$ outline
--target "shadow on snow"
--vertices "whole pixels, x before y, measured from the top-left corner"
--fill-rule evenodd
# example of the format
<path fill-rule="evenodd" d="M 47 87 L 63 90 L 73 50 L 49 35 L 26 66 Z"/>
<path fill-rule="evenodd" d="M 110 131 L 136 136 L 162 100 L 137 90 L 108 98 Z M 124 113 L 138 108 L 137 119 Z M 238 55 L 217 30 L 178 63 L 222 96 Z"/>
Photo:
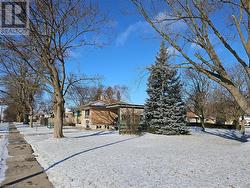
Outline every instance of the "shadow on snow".
<path fill-rule="evenodd" d="M 82 138 L 94 136 L 98 136 L 107 135 L 114 134 L 118 131 L 107 131 L 109 132 L 105 131 L 98 131 L 100 132 L 96 132 L 92 134 L 85 135 L 73 137 L 67 137 L 70 138 Z"/>
<path fill-rule="evenodd" d="M 88 152 L 106 147 L 107 147 L 124 142 L 135 139 L 140 137 L 142 136 L 136 136 L 138 137 L 129 138 L 122 140 L 106 144 L 92 148 L 78 152 L 67 157 L 61 160 L 56 162 L 47 168 L 43 170 L 38 172 L 13 181 L 2 185 L 2 187 L 7 187 L 15 184 L 28 179 L 34 177 L 43 173 L 58 165 L 61 163 L 74 157 Z M 100 131 L 99 134 L 93 134 L 91 135 L 93 136 L 98 135 L 100 135 Z M 84 135 L 86 136 L 92 136 L 88 135 Z M 103 132 L 102 130 L 101 132 Z"/>
<path fill-rule="evenodd" d="M 205 133 L 208 134 L 216 136 L 227 139 L 232 140 L 239 141 L 237 142 L 245 143 L 249 141 L 248 139 L 250 138 L 250 134 L 248 133 L 244 135 L 241 134 L 236 132 L 237 131 L 231 131 L 233 130 L 229 131 L 229 130 L 225 132 L 217 130 L 215 131 L 217 132 L 211 132 L 206 130 Z"/>

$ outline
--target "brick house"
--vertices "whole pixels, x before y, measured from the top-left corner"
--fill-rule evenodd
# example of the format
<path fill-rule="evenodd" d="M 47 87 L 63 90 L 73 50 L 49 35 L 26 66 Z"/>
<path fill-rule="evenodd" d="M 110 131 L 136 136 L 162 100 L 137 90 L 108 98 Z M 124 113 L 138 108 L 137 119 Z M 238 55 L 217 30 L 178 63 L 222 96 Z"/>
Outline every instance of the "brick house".
<path fill-rule="evenodd" d="M 99 101 L 92 102 L 86 105 L 84 105 L 76 109 L 75 108 L 74 114 L 75 124 L 80 127 L 94 129 L 118 129 L 119 127 L 119 130 L 125 126 L 131 127 L 132 125 L 141 123 L 140 122 L 140 118 L 143 113 L 143 109 L 144 107 L 143 105 L 139 105 L 131 104 L 120 102 L 111 104 L 104 101 L 99 100 Z"/>

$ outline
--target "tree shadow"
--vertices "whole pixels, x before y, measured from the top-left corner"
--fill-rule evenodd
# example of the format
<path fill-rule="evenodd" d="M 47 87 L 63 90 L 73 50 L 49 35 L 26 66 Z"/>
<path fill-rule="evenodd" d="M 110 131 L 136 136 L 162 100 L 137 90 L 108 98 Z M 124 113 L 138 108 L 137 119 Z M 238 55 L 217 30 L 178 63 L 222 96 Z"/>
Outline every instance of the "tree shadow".
<path fill-rule="evenodd" d="M 47 168 L 46 167 L 45 172 L 61 163 L 76 156 L 81 155 L 81 154 L 89 152 L 95 150 L 110 146 L 120 143 L 135 139 L 141 137 L 139 136 L 137 137 L 129 138 L 122 140 L 106 144 L 92 148 L 79 152 L 78 152 L 63 159 L 57 162 L 56 162 Z"/>
<path fill-rule="evenodd" d="M 92 134 L 85 135 L 73 137 L 70 138 L 82 138 L 94 136 L 98 136 L 109 135 L 114 134 L 118 131 L 107 131 L 109 132 L 103 131 L 98 131 L 100 132 L 96 132 Z"/>
<path fill-rule="evenodd" d="M 6 126 L 0 126 L 0 133 L 8 133 L 9 132 L 9 128 Z"/>
<path fill-rule="evenodd" d="M 238 135 L 236 131 L 229 130 L 225 132 L 217 130 L 215 131 L 217 132 L 210 132 L 206 130 L 205 133 L 216 136 L 227 139 L 232 140 L 239 141 L 237 142 L 245 143 L 249 141 L 248 138 L 249 140 L 250 136 L 249 134 L 242 135 L 242 133 L 240 136 L 238 132 Z"/>
<path fill-rule="evenodd" d="M 8 134 L 10 132 L 8 131 L 0 131 L 0 134 Z"/>
<path fill-rule="evenodd" d="M 47 171 L 56 166 L 72 158 L 85 153 L 95 150 L 107 147 L 124 142 L 131 140 L 136 139 L 142 136 L 138 136 L 136 137 L 129 138 L 122 140 L 121 140 L 114 142 L 102 145 L 92 148 L 78 152 L 67 157 L 63 159 L 56 162 L 47 168 L 38 172 L 35 173 L 13 181 L 5 184 L 1 186 L 0 187 L 6 187 L 11 186 L 15 184 L 31 178 L 47 172 Z"/>
<path fill-rule="evenodd" d="M 23 124 L 19 123 L 21 124 L 15 124 L 15 126 L 17 126 L 19 128 L 30 128 L 28 124 Z"/>
<path fill-rule="evenodd" d="M 98 131 L 100 132 L 95 132 L 91 134 L 87 134 L 79 136 L 72 137 L 68 136 L 65 136 L 65 138 L 81 138 L 93 136 L 97 136 L 108 135 L 114 134 L 118 131 Z M 53 135 L 53 132 L 48 132 L 42 133 L 38 131 L 34 133 L 28 133 L 23 135 L 26 136 L 38 136 L 49 135 Z M 69 133 L 76 133 L 76 131 L 69 131 L 69 129 L 65 129 L 67 130 L 63 132 L 66 134 Z M 3 133 L 11 133 L 11 131 L 8 131 L 4 132 L 0 130 L 0 134 Z M 14 131 L 17 132 L 19 131 Z"/>
<path fill-rule="evenodd" d="M 39 133 L 39 131 L 35 132 L 37 133 L 32 133 L 24 134 L 24 136 L 39 136 L 48 135 L 52 135 L 55 133 L 51 132 Z M 66 131 L 63 133 L 76 133 L 76 131 Z"/>

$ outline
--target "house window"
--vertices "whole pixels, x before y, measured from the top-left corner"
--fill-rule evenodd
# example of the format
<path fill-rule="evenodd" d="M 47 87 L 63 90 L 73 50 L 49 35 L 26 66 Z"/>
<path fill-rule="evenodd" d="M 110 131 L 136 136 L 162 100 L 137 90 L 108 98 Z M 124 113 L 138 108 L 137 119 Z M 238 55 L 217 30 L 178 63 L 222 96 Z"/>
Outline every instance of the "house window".
<path fill-rule="evenodd" d="M 74 111 L 74 116 L 79 117 L 81 116 L 81 112 L 79 110 L 75 112 Z"/>
<path fill-rule="evenodd" d="M 144 118 L 142 114 L 141 114 L 139 118 L 141 123 L 142 121 L 143 123 Z"/>
<path fill-rule="evenodd" d="M 85 110 L 85 118 L 89 118 L 90 112 L 89 108 L 88 110 Z"/>

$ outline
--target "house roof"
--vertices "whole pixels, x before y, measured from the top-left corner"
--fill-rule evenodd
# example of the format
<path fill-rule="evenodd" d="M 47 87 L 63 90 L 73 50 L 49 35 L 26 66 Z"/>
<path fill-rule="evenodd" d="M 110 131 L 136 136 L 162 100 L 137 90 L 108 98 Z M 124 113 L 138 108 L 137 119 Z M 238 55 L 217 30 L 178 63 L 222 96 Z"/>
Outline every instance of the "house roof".
<path fill-rule="evenodd" d="M 188 111 L 186 114 L 187 117 L 190 118 L 197 118 L 200 117 L 193 112 L 189 111 Z"/>
<path fill-rule="evenodd" d="M 93 108 L 110 108 L 108 109 L 115 108 L 139 108 L 143 109 L 144 107 L 143 105 L 131 104 L 124 102 L 120 102 L 110 103 L 106 101 L 100 100 L 96 101 L 94 101 L 89 103 L 85 105 L 83 105 L 75 109 Z"/>
<path fill-rule="evenodd" d="M 105 107 L 110 108 L 134 108 L 143 109 L 144 107 L 144 105 L 132 104 L 121 102 L 116 103 L 110 104 Z"/>
<path fill-rule="evenodd" d="M 107 103 L 104 101 L 99 100 L 97 101 L 89 102 L 88 104 L 82 105 L 76 108 L 76 109 L 80 109 L 94 107 L 105 107 Z"/>
<path fill-rule="evenodd" d="M 193 112 L 189 111 L 186 113 L 187 118 L 188 117 L 189 118 L 198 118 L 200 117 Z M 215 120 L 217 119 L 211 116 L 207 116 L 209 117 L 207 117 L 205 118 L 211 120 Z"/>

